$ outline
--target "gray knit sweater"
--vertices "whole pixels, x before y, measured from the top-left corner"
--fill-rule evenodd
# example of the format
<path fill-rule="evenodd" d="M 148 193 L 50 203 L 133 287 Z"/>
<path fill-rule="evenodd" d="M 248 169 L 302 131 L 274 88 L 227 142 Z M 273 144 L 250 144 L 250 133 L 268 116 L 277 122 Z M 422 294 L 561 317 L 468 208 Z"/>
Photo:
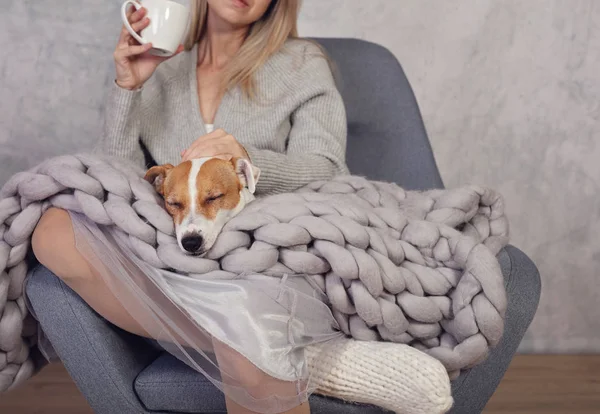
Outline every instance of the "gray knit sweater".
<path fill-rule="evenodd" d="M 292 191 L 314 180 L 327 179 L 348 171 L 345 162 L 347 130 L 345 109 L 328 64 L 316 45 L 302 40 L 288 40 L 282 51 L 271 57 L 255 77 L 258 94 L 257 100 L 246 99 L 239 87 L 229 91 L 223 98 L 214 120 L 214 129 L 221 128 L 236 138 L 246 149 L 253 163 L 262 170 L 256 192 L 267 193 Z M 139 143 L 140 139 L 158 164 L 170 163 L 176 165 L 181 162 L 180 153 L 199 137 L 207 133 L 199 107 L 196 76 L 197 46 L 190 51 L 182 53 L 160 65 L 154 74 L 139 91 L 131 91 L 119 88 L 114 81 L 108 94 L 104 136 L 96 148 L 103 153 L 128 159 L 144 167 L 144 155 Z"/>

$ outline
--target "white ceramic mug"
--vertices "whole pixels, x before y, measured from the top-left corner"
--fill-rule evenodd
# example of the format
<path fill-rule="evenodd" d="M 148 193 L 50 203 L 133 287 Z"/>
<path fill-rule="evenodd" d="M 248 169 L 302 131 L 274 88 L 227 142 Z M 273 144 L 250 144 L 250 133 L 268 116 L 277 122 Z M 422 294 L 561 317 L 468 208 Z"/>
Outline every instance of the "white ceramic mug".
<path fill-rule="evenodd" d="M 143 4 L 139 1 L 128 0 L 123 3 L 121 11 L 121 17 L 126 28 L 135 39 L 142 44 L 152 43 L 152 48 L 149 53 L 159 56 L 170 56 L 174 54 L 182 43 L 188 27 L 190 13 L 188 8 L 181 4 L 168 0 L 143 0 Z M 138 11 L 142 6 L 147 9 L 147 16 L 150 20 L 149 26 L 142 30 L 139 35 L 133 30 L 127 19 L 127 10 L 129 5 L 133 5 Z"/>

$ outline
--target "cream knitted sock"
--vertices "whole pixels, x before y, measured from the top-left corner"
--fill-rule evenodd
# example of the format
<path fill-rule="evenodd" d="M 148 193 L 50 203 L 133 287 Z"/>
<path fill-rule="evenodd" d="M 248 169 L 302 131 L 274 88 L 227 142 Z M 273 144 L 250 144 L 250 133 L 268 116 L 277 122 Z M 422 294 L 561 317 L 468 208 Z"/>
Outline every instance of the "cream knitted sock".
<path fill-rule="evenodd" d="M 410 346 L 387 342 L 360 341 L 346 338 L 342 338 L 328 343 L 307 347 L 306 352 L 312 382 L 317 388 L 316 393 L 352 402 L 373 404 L 398 413 L 415 414 L 445 414 L 453 404 L 449 377 L 446 370 L 438 360 Z"/>

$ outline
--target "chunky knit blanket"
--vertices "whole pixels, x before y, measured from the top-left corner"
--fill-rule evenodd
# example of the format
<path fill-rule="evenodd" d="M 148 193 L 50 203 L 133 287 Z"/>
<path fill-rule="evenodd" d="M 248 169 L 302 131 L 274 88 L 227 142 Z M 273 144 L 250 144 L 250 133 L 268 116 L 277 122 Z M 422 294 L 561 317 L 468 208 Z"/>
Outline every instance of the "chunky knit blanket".
<path fill-rule="evenodd" d="M 23 286 L 30 264 L 27 260 L 32 232 L 44 211 L 53 206 L 82 213 L 98 224 L 118 227 L 129 236 L 134 253 L 156 268 L 176 270 L 191 277 L 235 278 L 244 273 L 256 272 L 273 276 L 310 275 L 326 293 L 336 320 L 347 335 L 362 340 L 386 341 L 407 344 L 428 354 L 441 362 L 451 376 L 482 361 L 501 338 L 507 302 L 500 268 L 495 256 L 508 241 L 508 226 L 501 196 L 488 188 L 468 186 L 451 190 L 407 191 L 394 184 L 372 181 L 356 176 L 343 176 L 330 181 L 315 182 L 295 192 L 258 198 L 228 223 L 207 256 L 202 258 L 185 255 L 175 243 L 173 222 L 152 186 L 142 179 L 144 173 L 115 159 L 83 154 L 52 158 L 27 171 L 14 175 L 0 191 L 0 392 L 29 378 L 36 371 L 31 356 L 38 327 L 25 305 Z"/>

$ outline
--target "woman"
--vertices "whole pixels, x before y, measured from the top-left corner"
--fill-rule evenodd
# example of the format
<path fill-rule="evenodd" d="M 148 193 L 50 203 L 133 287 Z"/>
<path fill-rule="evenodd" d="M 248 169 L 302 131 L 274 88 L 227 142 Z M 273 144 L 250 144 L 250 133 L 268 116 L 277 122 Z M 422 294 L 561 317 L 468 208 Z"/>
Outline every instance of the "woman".
<path fill-rule="evenodd" d="M 299 0 L 192 0 L 192 24 L 187 38 L 174 57 L 164 58 L 149 55 L 152 44 L 138 45 L 123 27 L 114 55 L 117 77 L 109 92 L 104 137 L 98 149 L 108 154 L 129 160 L 143 167 L 145 158 L 140 141 L 158 164 L 180 162 L 205 156 L 246 157 L 261 170 L 256 192 L 264 194 L 292 191 L 314 180 L 325 179 L 347 172 L 344 158 L 346 143 L 346 119 L 343 105 L 326 58 L 315 44 L 295 38 Z M 332 314 L 321 299 L 320 290 L 307 278 L 278 279 L 254 275 L 234 280 L 201 280 L 154 269 L 136 259 L 119 233 L 95 225 L 78 214 L 51 208 L 42 218 L 33 235 L 33 249 L 39 261 L 56 274 L 107 320 L 130 332 L 159 340 L 163 347 L 206 376 L 225 393 L 229 413 L 270 412 L 309 413 L 307 398 L 312 391 L 303 354 L 304 347 L 340 336 Z M 138 33 L 149 24 L 144 7 L 127 15 L 132 26 Z"/>
<path fill-rule="evenodd" d="M 127 31 L 123 31 L 115 53 L 117 76 L 109 101 L 104 148 L 108 152 L 143 164 L 144 158 L 137 141 L 139 136 L 158 164 L 177 163 L 191 158 L 227 154 L 247 157 L 261 169 L 261 179 L 257 189 L 261 193 L 291 191 L 313 180 L 326 179 L 345 171 L 346 121 L 343 102 L 335 86 L 327 60 L 313 43 L 295 39 L 299 0 L 211 0 L 193 2 L 193 22 L 186 44 L 187 52 L 166 62 L 164 58 L 146 55 L 152 44 L 132 45 L 134 41 Z M 133 29 L 141 30 L 150 23 L 141 10 L 132 15 Z"/>

